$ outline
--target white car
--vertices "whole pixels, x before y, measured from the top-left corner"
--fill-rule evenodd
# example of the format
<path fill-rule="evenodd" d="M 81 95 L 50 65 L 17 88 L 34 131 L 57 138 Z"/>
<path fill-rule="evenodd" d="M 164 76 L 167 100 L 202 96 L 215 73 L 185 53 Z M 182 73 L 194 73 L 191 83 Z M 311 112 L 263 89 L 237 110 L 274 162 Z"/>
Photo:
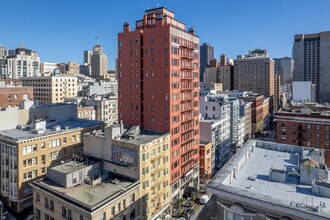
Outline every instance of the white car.
<path fill-rule="evenodd" d="M 203 205 L 207 204 L 210 199 L 210 195 L 203 195 L 200 199 L 200 204 L 204 204 Z"/>

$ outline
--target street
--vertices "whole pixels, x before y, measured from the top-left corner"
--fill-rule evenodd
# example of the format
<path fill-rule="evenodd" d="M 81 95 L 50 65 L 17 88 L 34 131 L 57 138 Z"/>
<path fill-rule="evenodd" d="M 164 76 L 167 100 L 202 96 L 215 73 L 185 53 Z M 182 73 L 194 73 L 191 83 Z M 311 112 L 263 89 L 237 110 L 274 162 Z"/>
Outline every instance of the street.
<path fill-rule="evenodd" d="M 217 208 L 216 201 L 216 197 L 213 195 L 212 194 L 210 201 L 205 205 L 199 205 L 201 204 L 196 205 L 194 209 L 195 211 L 195 215 L 194 215 L 189 219 L 194 220 L 210 220 L 215 219 L 216 215 Z"/>

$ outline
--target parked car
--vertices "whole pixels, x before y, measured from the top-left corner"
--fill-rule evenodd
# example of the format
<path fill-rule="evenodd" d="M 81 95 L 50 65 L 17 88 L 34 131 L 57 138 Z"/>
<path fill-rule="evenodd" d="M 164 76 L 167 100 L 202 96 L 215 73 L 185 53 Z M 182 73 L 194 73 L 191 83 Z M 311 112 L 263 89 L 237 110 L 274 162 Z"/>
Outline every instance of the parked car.
<path fill-rule="evenodd" d="M 210 199 L 210 196 L 205 194 L 206 195 L 204 195 L 201 197 L 199 202 L 201 202 L 199 203 L 204 205 L 208 203 Z"/>
<path fill-rule="evenodd" d="M 188 220 L 189 219 L 195 214 L 195 211 L 192 209 L 187 209 L 185 212 L 185 216 Z"/>

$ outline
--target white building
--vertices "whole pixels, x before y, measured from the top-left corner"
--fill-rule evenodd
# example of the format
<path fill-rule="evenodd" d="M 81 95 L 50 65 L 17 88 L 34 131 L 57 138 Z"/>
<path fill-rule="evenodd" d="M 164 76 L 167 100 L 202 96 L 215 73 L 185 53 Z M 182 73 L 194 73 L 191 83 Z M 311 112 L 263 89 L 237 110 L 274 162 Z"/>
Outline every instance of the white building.
<path fill-rule="evenodd" d="M 113 94 L 118 94 L 118 81 L 116 80 L 112 80 L 108 79 L 110 80 L 104 80 L 90 83 L 87 85 L 82 86 L 82 96 L 102 95 Z"/>
<path fill-rule="evenodd" d="M 210 93 L 200 99 L 200 112 L 202 118 L 200 122 L 201 137 L 200 137 L 202 141 L 207 141 L 212 142 L 214 148 L 215 154 L 215 169 L 218 169 L 225 164 L 232 155 L 235 150 L 235 145 L 239 139 L 240 123 L 240 107 L 239 100 L 233 97 L 229 97 L 225 94 L 214 93 Z"/>
<path fill-rule="evenodd" d="M 41 74 L 55 74 L 56 70 L 58 70 L 58 63 L 44 62 L 40 64 L 40 70 Z"/>
<path fill-rule="evenodd" d="M 217 206 L 215 219 L 220 220 L 224 219 L 229 220 L 243 219 L 246 220 L 261 220 L 276 219 L 280 220 L 299 219 L 309 219 L 328 220 L 330 215 L 330 185 L 327 167 L 322 161 L 324 156 L 324 150 L 320 149 L 307 149 L 302 147 L 254 140 L 249 140 L 244 145 L 221 169 L 212 179 L 207 186 L 207 191 L 215 196 Z"/>
<path fill-rule="evenodd" d="M 310 81 L 293 81 L 292 86 L 292 100 L 295 102 L 315 102 L 315 84 L 311 84 L 313 83 Z"/>
<path fill-rule="evenodd" d="M 37 56 L 37 53 L 29 49 L 21 48 L 16 48 L 18 49 L 9 51 L 9 55 L 5 58 L 1 60 L 0 65 L 0 78 L 10 78 L 17 79 L 21 77 L 28 77 L 39 76 L 40 74 L 40 57 Z"/>

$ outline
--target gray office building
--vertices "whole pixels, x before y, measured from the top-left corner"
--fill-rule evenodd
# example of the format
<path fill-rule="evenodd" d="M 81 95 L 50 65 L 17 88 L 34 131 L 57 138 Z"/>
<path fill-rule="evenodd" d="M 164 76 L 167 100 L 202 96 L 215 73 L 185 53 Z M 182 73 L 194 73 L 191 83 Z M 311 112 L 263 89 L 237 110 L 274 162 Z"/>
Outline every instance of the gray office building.
<path fill-rule="evenodd" d="M 281 79 L 281 85 L 292 82 L 292 78 L 293 62 L 291 58 L 292 57 L 284 57 L 282 58 L 276 58 L 272 59 L 275 61 L 275 74 L 279 74 Z"/>
<path fill-rule="evenodd" d="M 200 46 L 200 81 L 203 82 L 204 82 L 204 76 L 205 68 L 209 66 L 210 64 L 210 60 L 214 59 L 214 47 L 207 43 L 202 43 L 204 44 Z"/>
<path fill-rule="evenodd" d="M 293 55 L 294 62 L 294 66 L 293 75 L 294 81 L 312 81 L 312 83 L 316 85 L 316 101 L 320 103 L 330 102 L 330 31 L 326 31 L 328 32 L 324 32 L 309 34 L 299 34 L 294 36 Z"/>

